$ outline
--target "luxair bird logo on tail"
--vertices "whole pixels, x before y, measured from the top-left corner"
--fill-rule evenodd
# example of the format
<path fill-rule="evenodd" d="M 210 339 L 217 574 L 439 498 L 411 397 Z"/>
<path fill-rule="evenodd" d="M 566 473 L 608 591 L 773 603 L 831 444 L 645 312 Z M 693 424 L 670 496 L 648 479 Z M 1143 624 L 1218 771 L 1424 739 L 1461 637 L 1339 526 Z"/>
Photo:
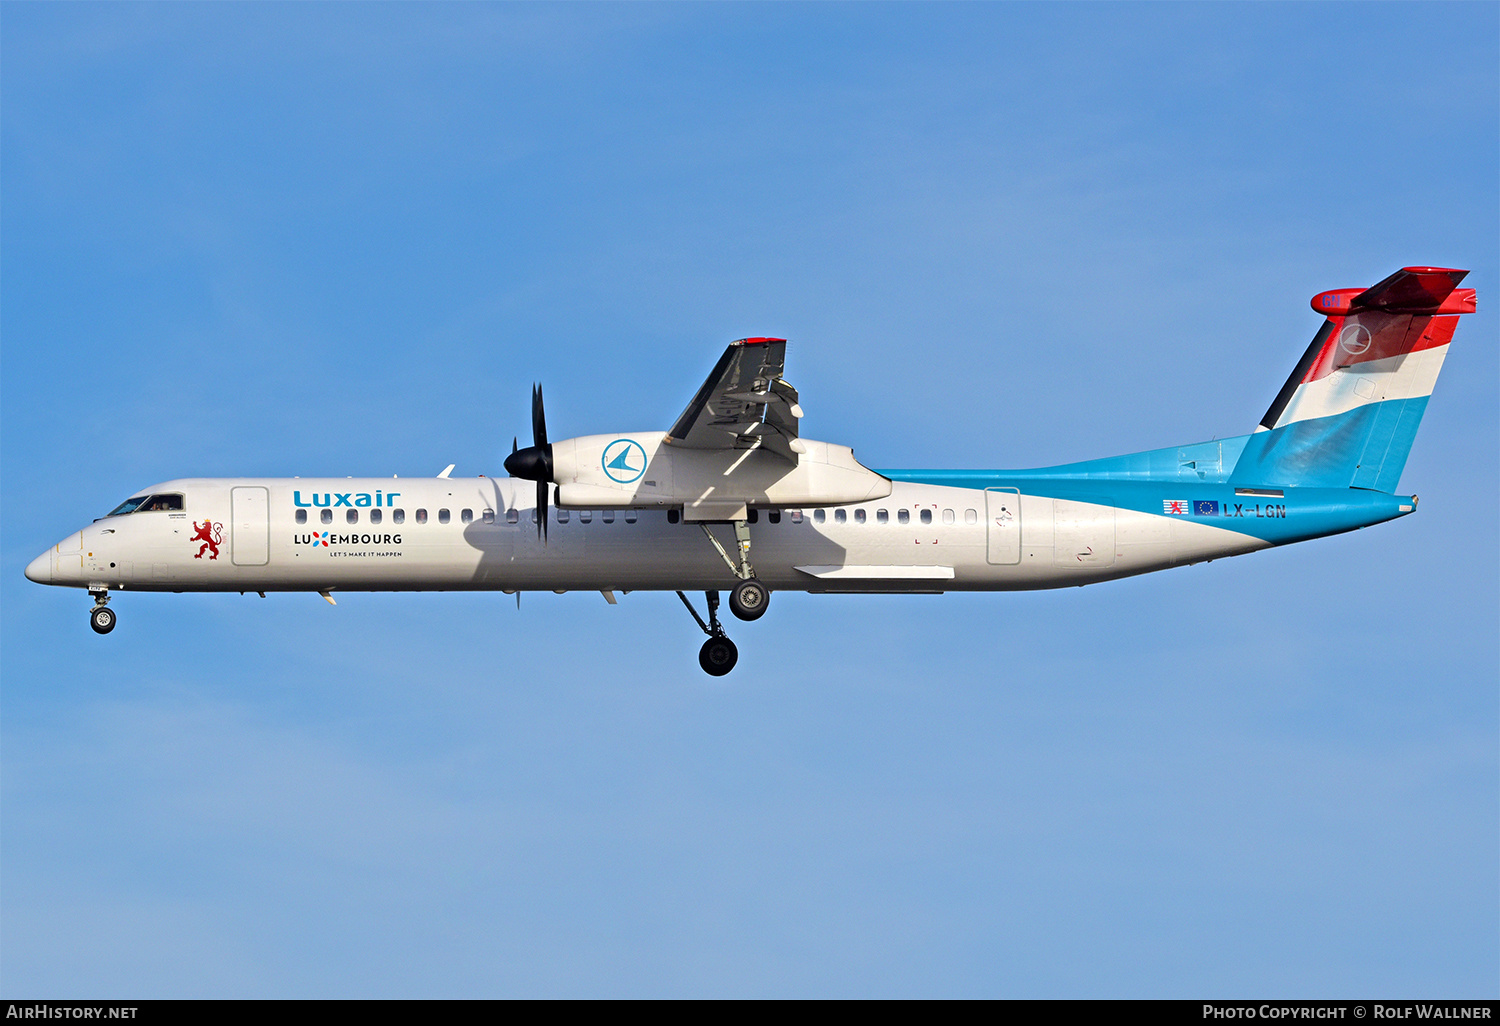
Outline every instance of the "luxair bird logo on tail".
<path fill-rule="evenodd" d="M 193 524 L 196 532 L 191 541 L 199 541 L 203 542 L 194 558 L 202 558 L 205 551 L 209 551 L 209 558 L 217 560 L 219 553 L 219 546 L 222 542 L 222 524 L 205 520 L 201 526 L 195 520 Z"/>

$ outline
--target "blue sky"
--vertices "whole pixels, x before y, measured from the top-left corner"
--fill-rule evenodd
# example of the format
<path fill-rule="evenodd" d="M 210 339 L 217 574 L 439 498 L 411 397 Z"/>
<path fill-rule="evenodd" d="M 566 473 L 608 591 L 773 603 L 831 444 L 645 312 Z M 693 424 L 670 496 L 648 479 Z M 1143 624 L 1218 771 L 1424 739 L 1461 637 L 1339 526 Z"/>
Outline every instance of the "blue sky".
<path fill-rule="evenodd" d="M 6 5 L 0 9 L 0 468 L 7 505 L 0 542 L 0 988 L 9 995 L 136 996 L 876 995 L 881 996 L 1496 996 L 1500 961 L 1500 590 L 1496 276 L 1500 263 L 1500 9 L 1493 5 Z M 1462 324 L 1400 486 L 1423 496 L 1419 515 L 1356 534 L 1093 588 L 1041 594 L 862 598 L 779 594 L 763 621 L 735 625 L 740 667 L 720 683 L 697 670 L 698 632 L 672 596 L 493 596 L 194 596 L 119 595 L 114 635 L 88 632 L 86 597 L 22 578 L 35 554 L 148 483 L 179 476 L 496 474 L 542 380 L 553 436 L 664 428 L 734 337 L 783 335 L 810 436 L 852 445 L 867 466 L 1029 467 L 1243 433 L 1254 426 L 1317 327 L 1310 296 L 1423 263 L 1472 268 L 1481 309 Z"/>

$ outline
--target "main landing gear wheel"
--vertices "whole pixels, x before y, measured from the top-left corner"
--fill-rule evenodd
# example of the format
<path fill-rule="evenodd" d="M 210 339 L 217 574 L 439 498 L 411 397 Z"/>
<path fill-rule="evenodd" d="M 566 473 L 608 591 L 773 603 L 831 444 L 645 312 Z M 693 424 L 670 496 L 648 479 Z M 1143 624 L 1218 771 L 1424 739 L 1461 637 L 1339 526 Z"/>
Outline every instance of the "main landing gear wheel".
<path fill-rule="evenodd" d="M 717 614 L 720 601 L 718 591 L 705 591 L 709 616 L 707 622 L 700 616 L 682 591 L 675 592 L 699 626 L 709 637 L 700 650 L 700 665 L 705 672 L 716 677 L 728 674 L 736 665 L 738 657 L 737 647 L 725 635 Z"/>
<path fill-rule="evenodd" d="M 95 632 L 101 635 L 107 634 L 113 630 L 116 624 L 116 614 L 106 606 L 101 605 L 94 608 L 90 615 L 90 625 Z"/>
<path fill-rule="evenodd" d="M 761 617 L 767 611 L 770 595 L 768 589 L 756 579 L 752 577 L 739 582 L 730 592 L 730 607 L 735 616 L 744 621 L 752 621 Z"/>
<path fill-rule="evenodd" d="M 700 650 L 700 665 L 705 672 L 714 676 L 722 676 L 727 674 L 734 668 L 738 657 L 737 648 L 729 638 L 720 636 L 713 636 L 706 641 Z"/>

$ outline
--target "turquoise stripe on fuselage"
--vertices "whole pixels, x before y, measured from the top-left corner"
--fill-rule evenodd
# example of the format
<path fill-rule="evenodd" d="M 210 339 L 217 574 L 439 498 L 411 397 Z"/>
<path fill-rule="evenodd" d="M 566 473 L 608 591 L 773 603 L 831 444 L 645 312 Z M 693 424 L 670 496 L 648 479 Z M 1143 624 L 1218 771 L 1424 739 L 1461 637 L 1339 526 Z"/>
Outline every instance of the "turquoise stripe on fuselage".
<path fill-rule="evenodd" d="M 1236 494 L 1236 487 L 1206 480 L 1149 481 L 1122 477 L 1081 477 L 1062 474 L 1069 466 L 1028 470 L 877 470 L 891 481 L 975 489 L 1016 488 L 1026 495 L 1096 504 L 1186 520 L 1241 533 L 1278 545 L 1346 532 L 1394 519 L 1414 511 L 1414 498 L 1350 488 L 1285 488 L 1281 496 Z M 1163 512 L 1176 502 L 1185 503 L 1183 514 Z M 1130 457 L 1096 461 L 1108 465 Z"/>
<path fill-rule="evenodd" d="M 1050 467 L 1018 471 L 972 472 L 984 474 L 999 473 L 1022 477 L 1029 481 L 1052 479 L 1104 481 L 1149 481 L 1166 483 L 1179 482 L 1185 484 L 1227 482 L 1249 439 L 1247 435 Z M 947 471 L 896 471 L 897 474 L 941 474 Z"/>

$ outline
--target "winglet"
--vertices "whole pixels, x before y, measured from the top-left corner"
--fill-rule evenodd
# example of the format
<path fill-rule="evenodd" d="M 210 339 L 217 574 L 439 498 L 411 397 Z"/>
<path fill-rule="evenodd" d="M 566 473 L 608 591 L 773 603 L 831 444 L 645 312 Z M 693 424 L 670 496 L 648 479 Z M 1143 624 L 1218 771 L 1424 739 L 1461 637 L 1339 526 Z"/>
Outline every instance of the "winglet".
<path fill-rule="evenodd" d="M 445 479 L 449 477 L 451 473 L 455 468 L 456 464 L 449 464 L 444 470 L 437 475 L 438 478 Z"/>

